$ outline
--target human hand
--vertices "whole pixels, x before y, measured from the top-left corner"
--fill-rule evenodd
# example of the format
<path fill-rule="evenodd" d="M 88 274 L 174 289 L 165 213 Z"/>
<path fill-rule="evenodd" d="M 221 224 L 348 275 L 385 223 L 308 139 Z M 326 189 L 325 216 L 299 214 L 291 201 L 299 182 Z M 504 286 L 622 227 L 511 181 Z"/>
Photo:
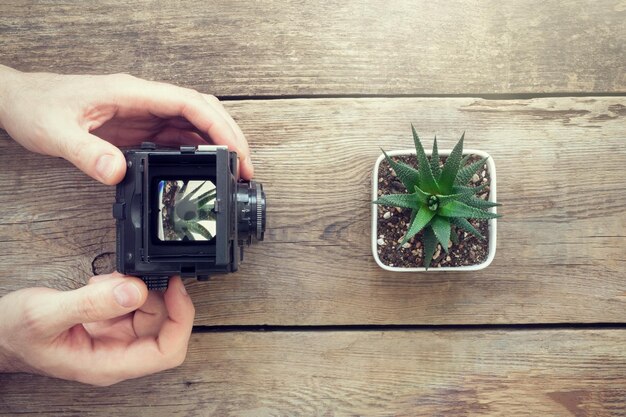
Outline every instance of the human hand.
<path fill-rule="evenodd" d="M 170 278 L 168 290 L 164 294 L 148 290 L 140 279 L 115 273 L 91 278 L 87 286 L 71 291 L 61 291 L 45 288 L 30 288 L 12 292 L 0 299 L 0 372 L 27 372 L 103 386 L 178 366 L 184 361 L 193 324 L 195 310 L 180 277 Z"/>
<path fill-rule="evenodd" d="M 240 175 L 248 180 L 254 175 L 246 137 L 215 96 L 199 93 L 194 90 L 163 83 L 148 81 L 125 74 L 99 75 L 62 75 L 47 73 L 23 73 L 0 65 L 0 125 L 21 145 L 34 152 L 65 158 L 94 179 L 110 185 L 120 182 L 125 175 L 126 167 L 124 156 L 116 146 L 130 146 L 149 141 L 170 145 L 193 145 L 211 143 L 227 146 L 238 153 L 240 160 Z"/>

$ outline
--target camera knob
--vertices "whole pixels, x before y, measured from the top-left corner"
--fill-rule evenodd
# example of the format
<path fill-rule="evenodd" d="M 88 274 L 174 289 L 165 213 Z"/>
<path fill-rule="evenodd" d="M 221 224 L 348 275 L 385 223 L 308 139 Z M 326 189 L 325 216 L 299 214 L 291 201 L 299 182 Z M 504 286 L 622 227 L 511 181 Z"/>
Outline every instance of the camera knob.
<path fill-rule="evenodd" d="M 155 143 L 151 142 L 142 142 L 141 145 L 141 149 L 144 150 L 155 150 L 157 146 L 156 145 Z"/>

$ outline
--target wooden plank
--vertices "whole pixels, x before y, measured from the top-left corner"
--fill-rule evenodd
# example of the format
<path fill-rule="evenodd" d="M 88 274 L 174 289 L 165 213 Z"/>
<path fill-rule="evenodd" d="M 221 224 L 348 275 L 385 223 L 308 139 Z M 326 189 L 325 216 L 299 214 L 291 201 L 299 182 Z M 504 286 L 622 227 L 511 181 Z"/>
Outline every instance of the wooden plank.
<path fill-rule="evenodd" d="M 225 103 L 250 139 L 258 180 L 264 184 L 268 195 L 268 229 L 265 241 L 250 248 L 238 273 L 188 285 L 197 308 L 197 325 L 274 324 L 278 325 L 617 322 L 626 322 L 626 196 L 623 192 L 623 169 L 626 159 L 626 101 L 622 98 L 568 98 L 513 101 L 490 101 L 479 99 L 336 99 L 248 101 Z M 504 217 L 498 224 L 498 247 L 494 264 L 476 273 L 402 274 L 385 272 L 373 262 L 370 246 L 370 172 L 381 148 L 411 148 L 410 121 L 428 139 L 437 131 L 440 149 L 453 146 L 462 130 L 466 130 L 466 146 L 485 150 L 494 157 L 498 173 L 498 195 Z M 110 210 L 115 190 L 96 184 L 64 161 L 29 153 L 3 137 L 0 141 L 0 163 L 4 173 L 0 179 L 0 294 L 25 286 L 42 285 L 69 289 L 82 285 L 92 273 L 112 270 L 115 232 Z"/>
<path fill-rule="evenodd" d="M 9 416 L 45 413 L 58 416 L 142 415 L 169 416 L 401 416 L 531 415 L 540 416 L 611 416 L 626 415 L 626 330 L 615 330 L 451 331 L 243 333 L 209 333 L 193 335 L 187 361 L 178 369 L 105 388 L 93 388 L 74 383 L 27 375 L 0 375 L 0 414 Z"/>
<path fill-rule="evenodd" d="M 28 2 L 9 0 L 0 5 L 0 61 L 22 69 L 75 73 L 129 72 L 142 77 L 178 83 L 218 95 L 254 96 L 258 95 L 451 94 L 471 95 L 484 94 L 579 92 L 626 92 L 626 25 L 626 8 L 621 0 L 549 2 L 539 0 L 523 1 L 508 0 L 429 2 L 347 0 L 342 2 L 270 1 L 257 2 L 239 1 L 217 2 L 160 0 L 140 3 L 120 1 Z"/>

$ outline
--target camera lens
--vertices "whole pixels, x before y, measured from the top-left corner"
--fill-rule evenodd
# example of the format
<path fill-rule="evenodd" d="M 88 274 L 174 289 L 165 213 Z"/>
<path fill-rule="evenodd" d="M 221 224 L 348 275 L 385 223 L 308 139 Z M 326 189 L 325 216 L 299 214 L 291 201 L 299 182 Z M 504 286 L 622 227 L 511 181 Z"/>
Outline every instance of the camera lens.
<path fill-rule="evenodd" d="M 239 241 L 247 241 L 249 245 L 253 236 L 259 241 L 263 241 L 266 224 L 266 197 L 261 184 L 254 181 L 249 182 L 237 183 L 237 192 L 236 196 L 237 204 L 237 218 Z"/>

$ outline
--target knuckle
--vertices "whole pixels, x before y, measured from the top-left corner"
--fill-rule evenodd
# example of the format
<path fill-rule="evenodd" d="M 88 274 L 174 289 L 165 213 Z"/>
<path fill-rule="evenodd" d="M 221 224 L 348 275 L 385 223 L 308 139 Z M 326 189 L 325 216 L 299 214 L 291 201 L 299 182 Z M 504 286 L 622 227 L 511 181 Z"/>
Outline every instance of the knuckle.
<path fill-rule="evenodd" d="M 204 94 L 203 96 L 205 99 L 211 103 L 215 104 L 219 104 L 220 102 L 220 100 L 215 96 L 211 94 Z"/>
<path fill-rule="evenodd" d="M 125 82 L 131 82 L 135 80 L 137 78 L 132 75 L 128 73 L 117 73 L 109 75 L 114 82 L 124 83 Z"/>
<path fill-rule="evenodd" d="M 195 90 L 194 89 L 184 88 L 184 94 L 191 100 L 197 101 L 201 101 L 204 99 L 203 98 L 202 94 Z"/>
<path fill-rule="evenodd" d="M 169 357 L 167 362 L 169 368 L 175 368 L 183 364 L 186 358 L 187 350 L 187 346 L 185 345 L 184 347 L 175 352 Z"/>

